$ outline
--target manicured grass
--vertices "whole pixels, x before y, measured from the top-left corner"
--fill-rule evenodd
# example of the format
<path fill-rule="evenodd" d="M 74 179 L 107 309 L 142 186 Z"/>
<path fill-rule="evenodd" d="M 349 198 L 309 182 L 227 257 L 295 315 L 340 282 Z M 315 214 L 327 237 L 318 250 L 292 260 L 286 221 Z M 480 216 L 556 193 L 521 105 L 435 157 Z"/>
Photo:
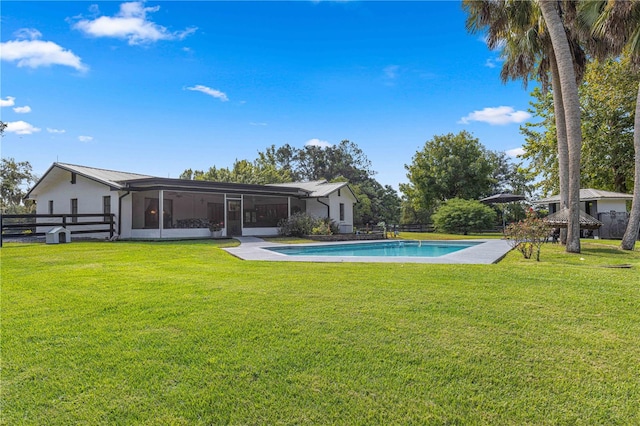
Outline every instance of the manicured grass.
<path fill-rule="evenodd" d="M 6 244 L 2 250 L 2 380 L 2 424 L 365 424 L 608 424 L 640 424 L 640 252 L 620 252 L 613 246 L 583 242 L 583 254 L 569 255 L 558 245 L 545 245 L 541 262 L 527 261 L 514 251 L 497 265 L 269 263 L 240 261 L 219 249 L 221 242 L 195 242 L 31 244 Z M 631 268 L 604 268 L 616 264 L 630 264 Z"/>

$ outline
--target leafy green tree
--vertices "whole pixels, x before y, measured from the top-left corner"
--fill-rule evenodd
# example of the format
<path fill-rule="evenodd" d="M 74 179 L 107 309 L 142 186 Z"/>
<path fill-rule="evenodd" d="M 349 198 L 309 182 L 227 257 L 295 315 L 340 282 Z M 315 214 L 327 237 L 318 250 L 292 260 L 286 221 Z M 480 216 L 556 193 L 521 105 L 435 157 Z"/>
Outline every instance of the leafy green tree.
<path fill-rule="evenodd" d="M 596 187 L 602 189 L 623 192 L 628 192 L 633 186 L 634 162 L 633 134 L 634 128 L 634 111 L 636 103 L 635 87 L 640 83 L 640 75 L 630 67 L 628 57 L 619 60 L 595 61 L 587 65 L 584 79 L 580 87 L 580 97 L 582 113 L 582 130 L 585 137 L 582 147 L 582 161 L 581 181 L 585 187 Z M 525 136 L 525 153 L 522 157 L 529 160 L 529 172 L 539 176 L 537 186 L 545 196 L 558 192 L 558 166 L 556 150 L 556 135 L 553 118 L 554 112 L 551 92 L 545 94 L 537 87 L 532 93 L 531 113 L 541 121 L 525 123 L 520 130 Z"/>
<path fill-rule="evenodd" d="M 476 200 L 468 200 L 457 198 L 449 200 L 440 206 L 436 212 L 432 216 L 435 228 L 439 232 L 468 234 L 468 232 L 476 232 L 491 228 L 495 224 L 496 218 L 496 214 L 493 209 Z"/>
<path fill-rule="evenodd" d="M 406 166 L 409 183 L 400 185 L 400 189 L 411 204 L 411 208 L 421 217 L 428 215 L 432 212 L 443 202 L 453 198 L 474 199 L 489 195 L 492 185 L 492 166 L 486 150 L 479 140 L 464 130 L 457 134 L 438 135 L 427 141 L 424 147 L 414 155 L 412 163 Z"/>
<path fill-rule="evenodd" d="M 508 192 L 525 195 L 531 195 L 535 188 L 531 183 L 534 179 L 521 164 L 512 162 L 510 158 L 503 152 L 487 151 L 487 159 L 491 166 L 491 186 L 490 193 L 493 194 Z"/>
<path fill-rule="evenodd" d="M 634 113 L 637 97 L 636 90 L 640 82 L 640 74 L 632 69 L 628 56 L 617 60 L 610 59 L 603 62 L 593 62 L 587 69 L 584 83 L 580 88 L 582 111 L 582 125 L 584 137 L 583 148 L 583 173 L 581 179 L 586 187 L 595 187 L 627 193 L 633 186 L 634 158 L 633 137 Z"/>
<path fill-rule="evenodd" d="M 34 203 L 23 204 L 23 200 L 26 195 L 26 189 L 31 183 L 35 182 L 35 177 L 33 174 L 31 165 L 28 161 L 16 162 L 14 158 L 2 158 L 0 169 L 1 187 L 0 185 L 1 201 L 1 211 L 4 213 L 27 213 L 33 211 Z"/>
<path fill-rule="evenodd" d="M 236 160 L 231 168 L 218 168 L 214 166 L 206 171 L 187 169 L 180 176 L 181 179 L 195 180 L 202 180 L 218 182 L 243 183 L 248 184 L 262 184 L 291 182 L 291 174 L 286 170 L 278 169 L 273 165 L 266 163 L 263 158 L 259 158 L 253 162 L 246 160 Z"/>
<path fill-rule="evenodd" d="M 548 89 L 549 73 L 556 113 L 557 151 L 559 159 L 559 182 L 561 206 L 568 206 L 570 210 L 569 231 L 567 235 L 567 252 L 580 252 L 579 229 L 580 146 L 581 140 L 577 87 L 586 59 L 581 41 L 589 40 L 586 45 L 596 44 L 593 40 L 583 37 L 576 19 L 577 2 L 544 0 L 537 1 L 487 0 L 464 0 L 463 5 L 468 14 L 467 27 L 470 32 L 486 31 L 487 44 L 493 49 L 500 48 L 503 61 L 501 75 L 502 81 L 521 78 L 525 86 L 531 76 L 538 76 L 544 90 Z"/>
<path fill-rule="evenodd" d="M 559 170 L 556 133 L 554 114 L 554 106 L 551 92 L 544 92 L 537 87 L 532 91 L 529 111 L 533 116 L 539 118 L 537 122 L 530 121 L 520 127 L 520 131 L 525 137 L 525 142 L 523 146 L 525 152 L 521 157 L 528 161 L 527 171 L 538 178 L 535 187 L 545 196 L 559 193 Z"/>
<path fill-rule="evenodd" d="M 368 159 L 362 150 L 354 143 L 344 139 L 337 146 L 320 147 L 311 145 L 298 149 L 286 144 L 278 148 L 274 144 L 262 152 L 258 152 L 258 158 L 252 162 L 247 160 L 236 160 L 231 169 L 212 167 L 207 171 L 187 169 L 181 174 L 180 178 L 187 179 L 257 184 L 282 183 L 297 181 L 326 180 L 331 182 L 340 181 L 348 181 L 359 202 L 354 207 L 354 223 L 384 222 L 395 223 L 399 220 L 399 208 L 400 200 L 395 190 L 389 186 L 383 186 L 373 178 L 375 174 Z"/>
<path fill-rule="evenodd" d="M 604 42 L 599 44 L 592 54 L 597 58 L 615 57 L 625 50 L 634 69 L 640 68 L 640 1 L 636 0 L 626 1 L 610 1 L 600 0 L 598 1 L 582 2 L 579 11 L 580 20 L 589 28 L 588 36 L 600 37 Z M 621 248 L 625 250 L 633 250 L 640 230 L 640 85 L 638 85 L 634 124 L 634 185 L 633 199 L 629 222 L 621 243 Z"/>

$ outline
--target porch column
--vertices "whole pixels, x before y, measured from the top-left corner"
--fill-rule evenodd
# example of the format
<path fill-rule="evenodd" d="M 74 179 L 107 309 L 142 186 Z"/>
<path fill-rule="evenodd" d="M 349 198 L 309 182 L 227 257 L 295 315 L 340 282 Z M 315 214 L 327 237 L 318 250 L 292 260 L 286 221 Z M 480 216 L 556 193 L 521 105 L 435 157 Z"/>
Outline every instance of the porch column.
<path fill-rule="evenodd" d="M 164 222 L 164 192 L 163 190 L 159 190 L 159 194 L 158 203 L 159 205 L 158 210 L 159 232 L 159 237 L 162 238 Z"/>
<path fill-rule="evenodd" d="M 289 197 L 291 196 L 287 197 L 288 203 L 288 210 L 287 217 L 288 219 L 291 215 L 291 197 Z"/>
<path fill-rule="evenodd" d="M 229 235 L 228 220 L 228 208 L 227 193 L 224 193 L 223 204 L 223 211 L 224 231 L 224 235 L 227 236 Z"/>

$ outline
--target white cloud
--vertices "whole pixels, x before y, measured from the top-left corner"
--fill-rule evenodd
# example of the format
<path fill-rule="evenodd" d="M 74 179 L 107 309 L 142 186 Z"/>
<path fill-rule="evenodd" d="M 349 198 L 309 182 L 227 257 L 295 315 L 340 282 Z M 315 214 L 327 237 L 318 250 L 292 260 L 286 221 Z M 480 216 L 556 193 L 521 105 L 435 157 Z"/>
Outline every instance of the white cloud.
<path fill-rule="evenodd" d="M 387 78 L 392 80 L 397 78 L 399 69 L 400 67 L 397 65 L 390 65 L 386 67 L 383 70 L 386 77 Z"/>
<path fill-rule="evenodd" d="M 315 138 L 308 140 L 305 144 L 305 146 L 315 146 L 323 148 L 334 146 L 330 142 L 321 140 L 317 138 Z"/>
<path fill-rule="evenodd" d="M 14 35 L 17 39 L 26 40 L 35 40 L 41 38 L 42 34 L 39 30 L 32 28 L 24 28 L 17 30 L 14 34 Z"/>
<path fill-rule="evenodd" d="M 515 157 L 519 156 L 524 155 L 526 151 L 521 147 L 520 147 L 518 148 L 517 148 L 509 150 L 506 151 L 507 156 L 511 157 Z"/>
<path fill-rule="evenodd" d="M 521 123 L 531 117 L 531 114 L 525 111 L 515 111 L 512 107 L 502 106 L 493 108 L 491 107 L 484 108 L 483 110 L 477 110 L 460 119 L 457 123 L 464 124 L 468 124 L 473 121 L 484 122 L 493 125 L 504 125 L 512 123 Z"/>
<path fill-rule="evenodd" d="M 0 107 L 7 107 L 14 106 L 15 104 L 15 97 L 8 96 L 4 99 L 0 99 Z"/>
<path fill-rule="evenodd" d="M 15 32 L 16 40 L 0 43 L 0 58 L 5 61 L 12 62 L 17 62 L 17 67 L 24 67 L 37 68 L 43 66 L 59 65 L 68 66 L 80 71 L 86 71 L 88 68 L 77 55 L 53 42 L 39 40 L 41 34 L 38 30 L 26 28 Z"/>
<path fill-rule="evenodd" d="M 21 135 L 26 135 L 34 133 L 39 132 L 41 129 L 34 126 L 24 121 L 20 120 L 21 121 L 10 122 L 6 122 L 7 126 L 5 132 L 11 133 L 15 133 Z"/>
<path fill-rule="evenodd" d="M 54 134 L 61 134 L 66 133 L 66 130 L 62 129 L 60 129 L 46 128 L 47 132 Z"/>
<path fill-rule="evenodd" d="M 201 85 L 197 85 L 192 87 L 187 87 L 186 90 L 197 91 L 201 92 L 225 102 L 229 100 L 226 94 L 216 89 L 214 89 Z"/>
<path fill-rule="evenodd" d="M 91 136 L 82 136 L 82 135 L 78 137 L 78 140 L 81 142 L 89 142 L 93 141 L 94 138 Z"/>
<path fill-rule="evenodd" d="M 92 20 L 84 19 L 77 22 L 73 27 L 89 35 L 96 37 L 112 37 L 116 38 L 127 39 L 129 45 L 136 45 L 152 43 L 161 40 L 168 40 L 183 39 L 197 30 L 194 26 L 181 31 L 170 32 L 166 27 L 157 24 L 149 20 L 147 14 L 157 12 L 161 6 L 149 7 L 144 7 L 144 2 L 128 2 L 121 4 L 119 12 L 114 17 L 102 16 Z M 92 8 L 92 12 L 97 12 L 96 8 Z"/>
<path fill-rule="evenodd" d="M 17 107 L 13 108 L 14 112 L 19 113 L 29 113 L 31 112 L 31 108 L 28 106 L 23 106 L 21 107 Z"/>
<path fill-rule="evenodd" d="M 485 63 L 485 66 L 489 68 L 495 68 L 497 66 L 493 58 L 488 58 Z"/>
<path fill-rule="evenodd" d="M 267 126 L 267 123 L 263 122 L 250 122 L 249 124 L 252 126 Z"/>

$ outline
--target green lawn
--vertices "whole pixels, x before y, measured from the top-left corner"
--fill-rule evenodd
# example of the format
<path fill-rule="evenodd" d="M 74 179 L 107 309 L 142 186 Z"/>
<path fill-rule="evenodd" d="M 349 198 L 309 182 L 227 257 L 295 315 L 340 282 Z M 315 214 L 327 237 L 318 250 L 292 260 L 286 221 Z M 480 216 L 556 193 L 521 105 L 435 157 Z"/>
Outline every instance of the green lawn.
<path fill-rule="evenodd" d="M 193 242 L 77 242 L 62 245 L 6 244 L 1 250 L 1 363 L 1 424 L 155 424 L 159 425 L 224 424 L 342 424 L 346 425 L 437 424 L 537 425 L 542 424 L 640 424 L 640 252 L 620 252 L 613 243 L 583 240 L 583 254 L 569 255 L 556 245 L 544 245 L 541 262 L 525 260 L 514 251 L 497 265 L 355 264 L 242 262 L 218 248 L 231 242 L 197 241 Z M 629 268 L 604 267 L 622 264 L 633 265 Z"/>

